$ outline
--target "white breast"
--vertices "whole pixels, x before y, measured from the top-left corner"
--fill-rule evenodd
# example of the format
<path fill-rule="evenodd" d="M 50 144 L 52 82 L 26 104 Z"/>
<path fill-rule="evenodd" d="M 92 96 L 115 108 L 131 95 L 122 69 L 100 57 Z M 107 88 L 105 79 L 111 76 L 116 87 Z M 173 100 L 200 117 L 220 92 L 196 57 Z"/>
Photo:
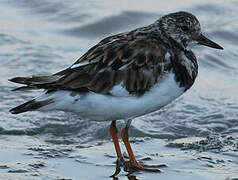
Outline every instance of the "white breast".
<path fill-rule="evenodd" d="M 179 87 L 175 80 L 174 73 L 168 73 L 149 91 L 139 98 L 129 94 L 122 86 L 115 87 L 112 91 L 112 95 L 97 94 L 92 92 L 83 94 L 75 94 L 75 92 L 65 91 L 58 91 L 51 94 L 41 96 L 36 100 L 40 100 L 48 98 L 53 98 L 55 103 L 50 104 L 40 109 L 41 110 L 57 110 L 72 111 L 78 113 L 80 117 L 89 119 L 98 120 L 112 120 L 132 118 L 146 114 L 155 111 L 168 104 L 172 101 L 184 93 L 184 88 Z"/>

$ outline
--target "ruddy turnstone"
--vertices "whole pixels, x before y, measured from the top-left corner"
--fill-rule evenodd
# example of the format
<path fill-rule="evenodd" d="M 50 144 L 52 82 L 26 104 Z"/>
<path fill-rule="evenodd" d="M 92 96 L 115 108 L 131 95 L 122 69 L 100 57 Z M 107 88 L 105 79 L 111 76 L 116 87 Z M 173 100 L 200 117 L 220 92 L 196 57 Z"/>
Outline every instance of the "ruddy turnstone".
<path fill-rule="evenodd" d="M 105 38 L 83 55 L 70 67 L 53 75 L 45 76 L 17 77 L 9 80 L 16 83 L 24 84 L 25 85 L 14 90 L 27 90 L 44 89 L 45 91 L 42 95 L 10 110 L 11 113 L 16 114 L 37 110 L 42 111 L 59 110 L 76 112 L 83 119 L 106 121 L 112 121 L 110 127 L 110 131 L 117 155 L 117 166 L 116 171 L 113 176 L 117 175 L 120 171 L 120 166 L 123 165 L 126 171 L 144 170 L 147 171 L 160 171 L 154 168 L 160 166 L 148 166 L 136 160 L 129 141 L 128 130 L 132 119 L 139 116 L 158 110 L 172 101 L 181 95 L 193 85 L 198 72 L 198 66 L 196 57 L 190 48 L 197 44 L 207 46 L 218 49 L 223 49 L 222 47 L 205 37 L 201 32 L 200 24 L 197 18 L 193 15 L 187 12 L 177 12 L 163 16 L 152 24 L 128 32 L 122 33 Z M 115 120 L 126 119 L 126 126 L 122 129 L 121 134 L 122 140 L 126 147 L 129 157 L 129 161 L 125 161 L 121 152 L 118 139 L 118 133 Z"/>

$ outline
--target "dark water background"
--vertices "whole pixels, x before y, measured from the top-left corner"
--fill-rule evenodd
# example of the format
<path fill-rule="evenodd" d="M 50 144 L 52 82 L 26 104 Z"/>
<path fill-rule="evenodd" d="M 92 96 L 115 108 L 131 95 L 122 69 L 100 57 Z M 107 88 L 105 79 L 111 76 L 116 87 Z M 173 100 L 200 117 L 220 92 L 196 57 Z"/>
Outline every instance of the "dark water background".
<path fill-rule="evenodd" d="M 109 122 L 89 122 L 78 119 L 77 115 L 69 113 L 59 112 L 42 113 L 38 112 L 31 112 L 20 115 L 12 115 L 7 111 L 11 108 L 40 94 L 39 92 L 11 92 L 15 85 L 6 80 L 16 76 L 44 75 L 54 73 L 70 65 L 88 49 L 104 37 L 151 23 L 164 14 L 180 10 L 184 10 L 194 13 L 198 18 L 206 35 L 224 47 L 225 51 L 219 51 L 203 47 L 197 47 L 194 51 L 199 61 L 199 75 L 195 84 L 185 95 L 163 109 L 150 115 L 138 118 L 133 121 L 130 133 L 133 147 L 138 158 L 151 157 L 152 161 L 147 163 L 167 163 L 169 168 L 164 168 L 162 174 L 138 173 L 128 177 L 123 171 L 119 176 L 119 180 L 130 179 L 165 179 L 198 180 L 202 179 L 213 180 L 233 180 L 238 179 L 238 48 L 238 1 L 232 1 L 212 0 L 208 2 L 204 0 L 194 1 L 184 0 L 180 1 L 146 0 L 128 0 L 117 1 L 101 0 L 94 1 L 88 0 L 68 1 L 54 0 L 0 0 L 0 179 L 40 179 L 49 180 L 62 179 L 109 179 L 114 170 L 115 154 L 108 130 Z M 119 127 L 123 127 L 123 122 L 119 122 Z"/>

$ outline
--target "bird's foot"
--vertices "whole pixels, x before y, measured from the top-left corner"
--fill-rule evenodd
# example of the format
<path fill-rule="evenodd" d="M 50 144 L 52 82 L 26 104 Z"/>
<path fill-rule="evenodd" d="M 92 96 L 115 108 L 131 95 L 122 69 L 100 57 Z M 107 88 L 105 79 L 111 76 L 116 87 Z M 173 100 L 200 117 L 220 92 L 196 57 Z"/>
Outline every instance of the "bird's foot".
<path fill-rule="evenodd" d="M 157 165 L 146 165 L 141 161 L 137 162 L 136 160 L 135 162 L 125 161 L 124 166 L 124 171 L 128 172 L 129 174 L 133 173 L 137 171 L 141 171 L 154 172 L 162 172 L 157 168 L 166 167 L 166 165 L 165 164 Z"/>
<path fill-rule="evenodd" d="M 120 173 L 121 169 L 121 167 L 123 167 L 125 163 L 125 161 L 123 157 L 119 158 L 118 158 L 116 162 L 116 169 L 113 175 L 109 176 L 112 177 L 114 177 L 118 175 Z"/>
<path fill-rule="evenodd" d="M 122 166 L 124 170 L 124 171 L 129 173 L 130 174 L 131 174 L 137 171 L 141 171 L 154 172 L 161 172 L 158 168 L 166 167 L 168 166 L 164 164 L 154 165 L 147 165 L 142 162 L 143 161 L 138 161 L 132 162 L 128 160 L 124 160 L 123 156 L 122 158 L 118 158 L 116 162 L 116 169 L 114 173 L 111 177 L 115 177 L 116 176 L 120 173 L 121 169 Z M 142 160 L 149 160 L 151 159 L 146 158 Z"/>

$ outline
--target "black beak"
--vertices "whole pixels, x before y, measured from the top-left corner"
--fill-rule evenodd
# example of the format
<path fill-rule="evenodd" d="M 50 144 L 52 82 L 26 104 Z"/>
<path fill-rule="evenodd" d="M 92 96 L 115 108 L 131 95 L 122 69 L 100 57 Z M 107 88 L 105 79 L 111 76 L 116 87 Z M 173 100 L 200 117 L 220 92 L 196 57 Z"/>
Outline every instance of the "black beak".
<path fill-rule="evenodd" d="M 210 40 L 203 35 L 201 34 L 195 39 L 193 39 L 199 43 L 199 44 L 207 46 L 212 48 L 219 49 L 223 50 L 223 47 L 222 47 L 216 43 Z"/>

